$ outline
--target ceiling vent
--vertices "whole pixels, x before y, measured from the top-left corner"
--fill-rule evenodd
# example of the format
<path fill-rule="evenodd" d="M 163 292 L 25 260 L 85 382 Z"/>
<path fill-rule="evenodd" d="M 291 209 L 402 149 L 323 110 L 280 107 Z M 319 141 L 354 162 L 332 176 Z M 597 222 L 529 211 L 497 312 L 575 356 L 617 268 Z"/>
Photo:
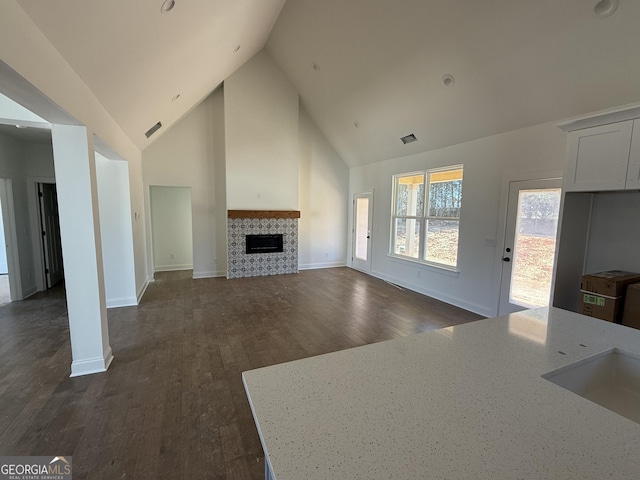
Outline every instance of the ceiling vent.
<path fill-rule="evenodd" d="M 159 129 L 163 126 L 162 125 L 161 122 L 158 122 L 145 133 L 145 136 L 148 138 L 152 135 Z"/>
<path fill-rule="evenodd" d="M 400 138 L 404 145 L 405 144 L 411 143 L 417 141 L 417 139 L 415 135 L 414 134 L 410 134 Z"/>

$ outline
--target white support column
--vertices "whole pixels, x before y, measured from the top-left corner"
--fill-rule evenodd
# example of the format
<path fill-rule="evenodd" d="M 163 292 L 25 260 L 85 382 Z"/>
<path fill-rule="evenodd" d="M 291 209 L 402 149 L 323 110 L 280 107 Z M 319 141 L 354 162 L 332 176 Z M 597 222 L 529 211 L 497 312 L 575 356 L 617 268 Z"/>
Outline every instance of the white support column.
<path fill-rule="evenodd" d="M 71 377 L 106 371 L 113 358 L 109 341 L 102 258 L 93 137 L 84 126 L 52 125 L 52 138 L 61 232 L 72 354 Z"/>

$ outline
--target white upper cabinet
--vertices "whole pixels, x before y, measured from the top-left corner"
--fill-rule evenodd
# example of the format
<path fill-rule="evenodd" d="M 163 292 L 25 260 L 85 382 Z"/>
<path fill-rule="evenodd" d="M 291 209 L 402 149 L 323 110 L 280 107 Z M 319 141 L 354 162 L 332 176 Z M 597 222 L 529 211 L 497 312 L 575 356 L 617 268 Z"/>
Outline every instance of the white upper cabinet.
<path fill-rule="evenodd" d="M 634 120 L 633 133 L 630 152 L 629 163 L 626 186 L 627 189 L 640 189 L 640 119 Z"/>
<path fill-rule="evenodd" d="M 572 131 L 568 137 L 568 151 L 567 166 L 564 182 L 564 191 L 600 191 L 623 190 L 627 188 L 637 188 L 640 184 L 640 138 L 636 138 L 634 143 L 635 157 L 630 162 L 630 158 L 634 120 L 620 122 Z M 636 137 L 640 137 L 640 122 L 636 119 Z"/>

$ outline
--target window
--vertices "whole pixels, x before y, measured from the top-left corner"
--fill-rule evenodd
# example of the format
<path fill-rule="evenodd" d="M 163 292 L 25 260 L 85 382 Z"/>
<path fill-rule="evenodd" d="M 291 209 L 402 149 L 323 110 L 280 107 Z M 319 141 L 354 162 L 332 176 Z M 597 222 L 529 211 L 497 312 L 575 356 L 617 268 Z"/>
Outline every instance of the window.
<path fill-rule="evenodd" d="M 457 267 L 458 238 L 462 193 L 463 165 L 441 169 L 437 169 L 394 176 L 393 206 L 391 231 L 392 231 L 391 255 L 415 260 L 451 269 Z"/>

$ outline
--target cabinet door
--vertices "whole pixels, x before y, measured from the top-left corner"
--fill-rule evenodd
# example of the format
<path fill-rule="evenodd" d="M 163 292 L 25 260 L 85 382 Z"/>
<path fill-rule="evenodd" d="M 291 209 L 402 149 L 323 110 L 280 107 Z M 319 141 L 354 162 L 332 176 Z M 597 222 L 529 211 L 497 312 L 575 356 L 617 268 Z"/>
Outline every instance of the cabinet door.
<path fill-rule="evenodd" d="M 564 184 L 565 191 L 587 191 L 620 190 L 625 189 L 630 150 L 633 120 L 574 131 L 569 134 L 568 158 Z"/>
<path fill-rule="evenodd" d="M 628 189 L 640 189 L 640 119 L 634 120 L 631 147 L 631 151 L 630 153 L 626 187 Z"/>

